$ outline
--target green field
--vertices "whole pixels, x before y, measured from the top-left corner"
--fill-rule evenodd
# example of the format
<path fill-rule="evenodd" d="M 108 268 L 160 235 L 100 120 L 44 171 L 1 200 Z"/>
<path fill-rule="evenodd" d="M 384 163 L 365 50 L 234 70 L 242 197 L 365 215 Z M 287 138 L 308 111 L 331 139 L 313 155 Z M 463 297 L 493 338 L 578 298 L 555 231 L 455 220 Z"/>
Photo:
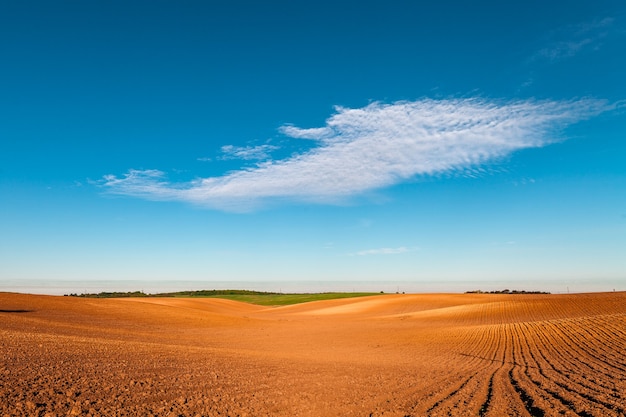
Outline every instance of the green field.
<path fill-rule="evenodd" d="M 359 292 L 338 292 L 316 293 L 282 293 L 264 292 L 244 290 L 200 290 L 198 291 L 186 291 L 167 293 L 147 294 L 140 291 L 130 292 L 103 292 L 96 294 L 70 294 L 74 296 L 92 298 L 117 298 L 140 297 L 168 297 L 201 298 L 221 298 L 265 306 L 279 306 L 303 303 L 314 301 L 337 299 L 378 295 L 381 293 Z"/>

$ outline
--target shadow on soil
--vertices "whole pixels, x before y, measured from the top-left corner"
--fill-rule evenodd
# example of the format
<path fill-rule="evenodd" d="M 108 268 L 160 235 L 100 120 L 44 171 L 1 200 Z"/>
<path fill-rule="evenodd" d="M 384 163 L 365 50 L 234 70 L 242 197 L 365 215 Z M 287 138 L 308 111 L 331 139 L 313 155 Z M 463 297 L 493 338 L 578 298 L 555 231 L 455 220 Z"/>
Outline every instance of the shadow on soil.
<path fill-rule="evenodd" d="M 17 309 L 0 309 L 0 313 L 27 313 L 32 312 L 35 310 Z"/>

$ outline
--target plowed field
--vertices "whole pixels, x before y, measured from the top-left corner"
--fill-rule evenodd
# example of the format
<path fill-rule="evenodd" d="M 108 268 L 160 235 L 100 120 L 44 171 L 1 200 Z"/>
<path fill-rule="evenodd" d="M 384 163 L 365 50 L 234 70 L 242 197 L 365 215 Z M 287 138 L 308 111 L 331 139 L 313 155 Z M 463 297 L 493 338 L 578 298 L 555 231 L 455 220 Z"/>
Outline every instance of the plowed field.
<path fill-rule="evenodd" d="M 0 416 L 128 416 L 569 416 L 626 416 L 626 293 L 612 293 L 553 295 L 442 294 L 414 295 L 389 295 L 317 302 L 281 307 L 263 307 L 217 299 L 149 298 L 127 299 L 93 299 L 0 293 Z"/>

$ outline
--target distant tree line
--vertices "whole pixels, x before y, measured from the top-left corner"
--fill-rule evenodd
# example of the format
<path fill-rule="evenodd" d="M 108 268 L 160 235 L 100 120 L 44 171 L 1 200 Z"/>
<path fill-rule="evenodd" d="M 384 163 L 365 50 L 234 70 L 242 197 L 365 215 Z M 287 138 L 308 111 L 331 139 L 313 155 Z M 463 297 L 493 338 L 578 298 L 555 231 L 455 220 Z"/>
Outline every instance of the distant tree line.
<path fill-rule="evenodd" d="M 481 290 L 466 291 L 465 293 L 468 294 L 550 294 L 550 292 L 538 291 L 515 290 L 504 289 L 504 290 L 483 291 Z"/>
<path fill-rule="evenodd" d="M 225 290 L 206 290 L 184 291 L 163 293 L 149 294 L 142 292 L 144 291 L 120 292 L 111 292 L 89 293 L 75 294 L 77 293 L 65 294 L 65 296 L 83 297 L 90 298 L 116 298 L 139 297 L 207 297 L 225 295 L 275 295 L 280 293 L 245 290 L 236 290 L 229 289 Z"/>
<path fill-rule="evenodd" d="M 134 291 L 132 292 L 110 292 L 90 293 L 86 293 L 76 294 L 78 293 L 65 294 L 65 296 L 81 297 L 92 298 L 114 298 L 137 297 L 147 297 L 151 294 L 147 294 L 142 291 Z"/>

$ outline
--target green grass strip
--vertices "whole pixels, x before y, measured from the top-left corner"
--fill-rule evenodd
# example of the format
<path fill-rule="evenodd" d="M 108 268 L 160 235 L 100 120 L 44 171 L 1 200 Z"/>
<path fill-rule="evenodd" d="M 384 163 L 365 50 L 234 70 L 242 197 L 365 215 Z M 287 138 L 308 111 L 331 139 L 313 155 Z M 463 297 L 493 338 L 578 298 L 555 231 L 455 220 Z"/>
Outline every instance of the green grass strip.
<path fill-rule="evenodd" d="M 197 291 L 186 291 L 152 294 L 147 294 L 140 291 L 128 292 L 103 292 L 95 294 L 69 294 L 72 296 L 91 298 L 117 298 L 140 297 L 166 297 L 189 298 L 220 298 L 260 305 L 267 306 L 279 306 L 296 304 L 317 301 L 360 297 L 378 295 L 382 293 L 362 292 L 337 292 L 315 293 L 281 293 L 265 292 L 245 290 L 201 290 Z"/>

